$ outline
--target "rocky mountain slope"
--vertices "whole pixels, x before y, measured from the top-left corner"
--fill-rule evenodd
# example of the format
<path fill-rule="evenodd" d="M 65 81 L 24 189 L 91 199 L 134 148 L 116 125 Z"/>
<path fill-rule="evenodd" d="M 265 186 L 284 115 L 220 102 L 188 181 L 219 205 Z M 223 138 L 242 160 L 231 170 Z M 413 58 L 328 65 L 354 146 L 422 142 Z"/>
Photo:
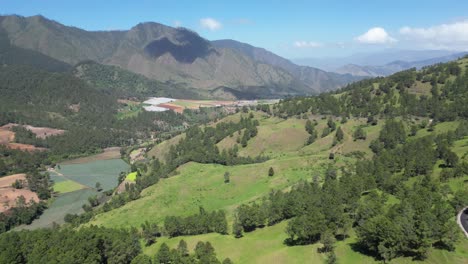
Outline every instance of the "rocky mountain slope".
<path fill-rule="evenodd" d="M 225 87 L 241 93 L 255 91 L 252 96 L 282 96 L 298 94 L 310 94 L 337 88 L 349 82 L 352 78 L 307 67 L 299 67 L 282 58 L 271 53 L 272 59 L 264 59 L 259 56 L 253 56 L 244 50 L 231 47 L 224 47 L 218 43 L 206 40 L 193 31 L 183 28 L 175 28 L 152 22 L 140 23 L 129 30 L 115 31 L 88 31 L 58 23 L 41 16 L 24 17 L 12 15 L 0 17 L 0 29 L 4 31 L 11 44 L 16 47 L 36 51 L 57 60 L 73 65 L 85 60 L 92 60 L 103 64 L 114 65 L 162 82 L 171 82 L 203 90 L 210 91 Z"/>

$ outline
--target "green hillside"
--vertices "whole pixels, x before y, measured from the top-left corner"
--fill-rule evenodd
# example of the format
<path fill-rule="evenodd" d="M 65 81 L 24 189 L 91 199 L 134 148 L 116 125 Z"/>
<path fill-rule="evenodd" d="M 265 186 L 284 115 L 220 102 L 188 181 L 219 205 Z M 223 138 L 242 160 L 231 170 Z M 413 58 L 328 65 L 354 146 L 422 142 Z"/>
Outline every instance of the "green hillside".
<path fill-rule="evenodd" d="M 393 263 L 409 263 L 416 259 L 423 259 L 425 263 L 463 263 L 468 257 L 468 240 L 461 238 L 461 231 L 454 223 L 456 209 L 466 201 L 468 152 L 468 127 L 465 117 L 467 74 L 466 67 L 468 59 L 426 68 L 419 72 L 411 70 L 388 77 L 362 81 L 335 93 L 306 98 L 287 99 L 274 106 L 259 106 L 256 111 L 236 114 L 209 126 L 195 130 L 155 146 L 148 154 L 152 162 L 137 165 L 142 173 L 136 185 L 148 186 L 141 192 L 140 197 L 108 211 L 96 210 L 88 224 L 107 227 L 140 228 L 146 221 L 159 225 L 163 235 L 155 244 L 143 249 L 144 253 L 154 257 L 163 241 L 173 248 L 183 238 L 192 249 L 198 241 L 210 241 L 221 259 L 228 257 L 236 263 L 288 263 L 321 262 L 329 258 L 331 253 L 319 253 L 323 246 L 323 230 L 311 240 L 299 240 L 302 233 L 295 230 L 303 225 L 312 227 L 317 220 L 301 210 L 320 210 L 328 222 L 324 227 L 338 239 L 332 250 L 340 263 L 374 263 L 386 258 Z M 211 233 L 167 238 L 170 217 L 190 217 L 199 214 L 200 207 L 209 212 L 223 210 L 226 214 L 229 235 Z M 421 241 L 420 230 L 420 223 L 430 220 L 433 229 L 440 220 L 443 229 L 428 231 L 426 244 L 391 241 L 391 237 L 381 236 L 372 238 L 385 244 L 389 252 L 380 247 L 372 249 L 370 221 L 392 221 L 400 224 L 413 223 L 408 232 L 415 232 L 413 241 Z M 199 148 L 197 131 L 201 131 L 207 148 L 216 147 L 213 158 L 192 156 L 184 148 Z M 305 208 L 288 214 L 288 208 L 295 208 L 305 199 L 320 201 L 314 209 Z M 414 210 L 418 213 L 411 219 L 401 219 L 393 214 L 399 210 Z M 399 233 L 386 225 L 381 232 Z M 273 214 L 273 209 L 284 210 L 282 216 Z M 376 215 L 368 210 L 373 206 L 381 212 Z M 317 188 L 317 194 L 309 193 L 308 188 Z M 143 185 L 153 177 L 155 184 Z M 286 199 L 290 205 L 281 205 L 281 199 Z M 312 218 L 303 224 L 298 219 Z M 420 205 L 415 197 L 424 197 Z M 265 156 L 266 161 L 254 159 Z M 425 219 L 417 216 L 425 212 Z M 435 232 L 443 232 L 439 239 Z"/>

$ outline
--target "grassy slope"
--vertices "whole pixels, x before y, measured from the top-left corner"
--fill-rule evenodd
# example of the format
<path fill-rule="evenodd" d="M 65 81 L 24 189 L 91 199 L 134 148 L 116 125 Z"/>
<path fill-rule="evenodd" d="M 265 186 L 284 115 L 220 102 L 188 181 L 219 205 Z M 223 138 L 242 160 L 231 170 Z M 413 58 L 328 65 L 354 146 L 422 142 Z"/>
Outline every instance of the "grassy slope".
<path fill-rule="evenodd" d="M 144 253 L 150 256 L 154 256 L 163 242 L 167 243 L 172 248 L 176 248 L 181 238 L 186 241 L 189 249 L 193 249 L 198 241 L 209 241 L 213 246 L 217 254 L 220 259 L 229 258 L 235 263 L 324 263 L 326 255 L 318 253 L 317 251 L 321 246 L 320 242 L 312 245 L 288 247 L 282 243 L 288 237 L 284 231 L 288 222 L 283 222 L 274 226 L 266 227 L 244 235 L 244 237 L 237 239 L 232 236 L 225 236 L 217 234 L 209 234 L 194 236 L 186 236 L 169 239 L 166 237 L 159 238 L 158 243 L 144 249 Z M 434 264 L 449 263 L 468 263 L 468 240 L 466 238 L 458 244 L 455 252 L 449 252 L 442 250 L 435 249 L 431 251 L 428 258 L 424 263 Z M 337 242 L 335 250 L 339 263 L 343 264 L 347 263 L 351 264 L 360 263 L 380 263 L 373 258 L 359 253 L 353 250 L 352 246 L 356 239 L 353 233 L 349 239 Z M 398 258 L 391 261 L 394 264 L 415 263 L 409 258 Z"/>
<path fill-rule="evenodd" d="M 260 164 L 233 166 L 227 166 L 208 164 L 189 163 L 180 167 L 178 175 L 161 181 L 143 191 L 142 198 L 128 204 L 123 207 L 97 216 L 91 223 L 111 227 L 139 227 L 145 220 L 161 223 L 167 215 L 189 215 L 197 212 L 199 205 L 210 211 L 224 208 L 227 212 L 228 222 L 232 224 L 234 208 L 243 203 L 257 200 L 268 194 L 271 189 L 286 189 L 301 180 L 310 180 L 313 175 L 321 175 L 329 163 L 328 156 L 330 151 L 344 154 L 358 150 L 371 154 L 368 144 L 377 137 L 384 122 L 379 122 L 377 126 L 364 126 L 368 138 L 364 141 L 353 141 L 352 134 L 357 127 L 366 123 L 366 119 L 352 119 L 344 124 L 339 124 L 345 133 L 344 142 L 332 147 L 334 132 L 324 138 L 320 138 L 321 133 L 327 122 L 317 117 L 311 117 L 318 121 L 317 129 L 319 137 L 312 145 L 303 146 L 308 136 L 304 129 L 305 119 L 287 119 L 267 118 L 257 113 L 255 117 L 261 121 L 257 136 L 250 140 L 246 148 L 240 148 L 240 155 L 252 155 L 264 154 L 270 156 L 270 160 Z M 163 237 L 158 240 L 166 242 L 174 248 L 180 239 L 184 238 L 192 249 L 198 241 L 210 241 L 221 258 L 230 257 L 235 263 L 320 263 L 324 261 L 325 255 L 317 253 L 318 244 L 306 246 L 287 247 L 282 243 L 286 237 L 285 231 L 286 221 L 275 226 L 257 230 L 240 239 L 216 234 L 210 234 L 170 239 Z M 455 253 L 438 250 L 432 250 L 427 263 L 465 263 L 468 258 L 468 240 L 462 240 Z M 356 238 L 353 234 L 349 239 L 338 243 L 336 252 L 340 263 L 375 263 L 374 259 L 352 250 L 351 245 Z M 468 139 L 455 142 L 455 150 L 461 158 L 468 149 Z M 237 132 L 232 137 L 228 137 L 218 144 L 220 149 L 234 146 L 237 136 Z M 436 126 L 435 133 L 457 128 L 457 123 L 441 123 Z M 152 153 L 165 153 L 165 149 L 175 142 L 166 142 L 157 146 Z M 335 165 L 352 162 L 354 160 L 338 154 Z M 154 255 L 161 243 L 144 249 L 145 253 Z M 222 183 L 225 170 L 231 172 L 231 183 L 227 184 Z M 449 186 L 459 188 L 464 179 L 456 179 L 456 184 L 450 182 Z M 393 263 L 410 263 L 410 258 L 398 258 Z M 271 178 L 267 176 L 268 167 L 274 167 L 275 175 Z M 418 131 L 417 138 L 430 133 L 425 129 Z M 240 114 L 228 117 L 228 120 L 237 120 Z"/>
<path fill-rule="evenodd" d="M 85 188 L 87 188 L 86 187 L 74 181 L 70 180 L 64 180 L 66 181 L 62 181 L 55 183 L 54 182 L 53 188 L 54 192 L 63 193 L 71 192 Z"/>

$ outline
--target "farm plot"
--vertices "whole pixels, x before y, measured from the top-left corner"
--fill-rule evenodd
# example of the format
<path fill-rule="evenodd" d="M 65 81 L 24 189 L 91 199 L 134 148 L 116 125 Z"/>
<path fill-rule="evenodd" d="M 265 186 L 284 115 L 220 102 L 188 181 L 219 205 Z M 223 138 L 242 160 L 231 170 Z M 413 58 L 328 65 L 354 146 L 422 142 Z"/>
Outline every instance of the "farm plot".
<path fill-rule="evenodd" d="M 31 199 L 37 202 L 39 201 L 38 195 L 25 187 L 21 189 L 16 189 L 11 186 L 17 180 L 21 181 L 26 182 L 26 174 L 16 174 L 14 175 L 6 176 L 0 178 L 0 212 L 4 212 L 8 210 L 16 205 L 16 201 L 18 197 L 23 196 L 28 203 Z"/>
<path fill-rule="evenodd" d="M 94 188 L 97 182 L 99 182 L 104 190 L 107 190 L 115 187 L 118 183 L 118 176 L 121 171 L 127 171 L 129 167 L 127 163 L 120 159 L 113 159 L 111 160 L 100 160 L 86 163 L 82 164 L 70 164 L 62 165 L 58 172 L 64 175 L 69 179 L 91 188 Z"/>
<path fill-rule="evenodd" d="M 106 148 L 103 152 L 95 155 L 84 157 L 74 159 L 63 162 L 62 165 L 77 164 L 82 164 L 91 162 L 96 161 L 103 160 L 120 159 L 120 147 L 111 147 L 110 148 Z"/>
<path fill-rule="evenodd" d="M 17 229 L 32 229 L 52 227 L 53 223 L 60 224 L 64 223 L 64 218 L 66 214 L 78 214 L 83 212 L 82 205 L 88 202 L 88 197 L 90 197 L 97 194 L 97 191 L 90 189 L 84 189 L 80 190 L 63 194 L 54 199 L 49 206 L 40 217 L 40 218 L 33 221 L 30 225 L 17 227 Z"/>
<path fill-rule="evenodd" d="M 86 187 L 74 181 L 70 180 L 65 180 L 58 182 L 54 182 L 53 188 L 54 192 L 61 193 L 66 193 L 76 191 L 81 189 L 86 188 Z"/>
<path fill-rule="evenodd" d="M 52 227 L 54 222 L 58 224 L 64 223 L 64 218 L 66 214 L 78 214 L 83 212 L 82 206 L 88 202 L 88 198 L 99 193 L 94 189 L 96 182 L 100 182 L 104 190 L 110 189 L 117 186 L 119 173 L 128 170 L 129 166 L 121 159 L 113 159 L 111 160 L 101 160 L 78 164 L 70 164 L 66 165 L 62 164 L 60 169 L 56 171 L 49 171 L 51 179 L 54 183 L 54 190 L 59 193 L 58 197 L 53 199 L 49 206 L 39 218 L 33 221 L 32 225 L 18 227 L 18 229 L 32 229 L 48 227 Z"/>

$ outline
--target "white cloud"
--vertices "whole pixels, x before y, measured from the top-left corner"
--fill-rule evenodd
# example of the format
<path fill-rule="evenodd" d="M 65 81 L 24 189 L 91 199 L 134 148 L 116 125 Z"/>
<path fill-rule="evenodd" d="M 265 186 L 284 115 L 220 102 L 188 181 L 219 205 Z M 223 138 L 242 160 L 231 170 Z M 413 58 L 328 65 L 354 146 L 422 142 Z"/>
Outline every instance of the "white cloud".
<path fill-rule="evenodd" d="M 355 38 L 358 42 L 362 43 L 371 44 L 385 44 L 390 43 L 398 41 L 397 40 L 391 37 L 383 28 L 379 27 L 375 27 L 370 29 L 365 33 Z"/>
<path fill-rule="evenodd" d="M 173 23 L 174 27 L 181 27 L 182 26 L 182 22 L 178 20 L 175 20 Z"/>
<path fill-rule="evenodd" d="M 300 48 L 315 48 L 322 47 L 322 44 L 317 42 L 309 41 L 295 41 L 294 44 L 295 47 Z"/>
<path fill-rule="evenodd" d="M 218 21 L 212 18 L 203 18 L 198 22 L 200 22 L 200 26 L 204 28 L 208 29 L 212 31 L 218 30 L 222 28 L 222 24 Z"/>
<path fill-rule="evenodd" d="M 443 24 L 425 28 L 420 28 L 404 27 L 400 29 L 400 34 L 408 40 L 416 43 L 420 43 L 427 47 L 436 47 L 450 49 L 468 49 L 468 20 L 466 19 L 461 21 L 460 21 L 449 24 Z"/>

